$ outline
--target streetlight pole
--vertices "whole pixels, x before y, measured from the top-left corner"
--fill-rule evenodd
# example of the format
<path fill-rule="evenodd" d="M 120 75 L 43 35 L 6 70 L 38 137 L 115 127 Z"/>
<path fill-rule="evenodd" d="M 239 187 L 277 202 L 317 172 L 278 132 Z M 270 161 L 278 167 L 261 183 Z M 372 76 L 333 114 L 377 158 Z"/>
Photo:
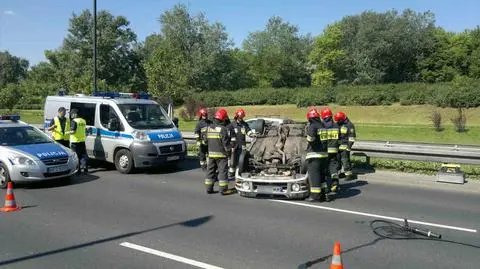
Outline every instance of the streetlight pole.
<path fill-rule="evenodd" d="M 96 32 L 97 26 L 97 17 L 96 4 L 96 0 L 93 0 L 93 93 L 96 93 L 97 89 L 97 30 Z"/>

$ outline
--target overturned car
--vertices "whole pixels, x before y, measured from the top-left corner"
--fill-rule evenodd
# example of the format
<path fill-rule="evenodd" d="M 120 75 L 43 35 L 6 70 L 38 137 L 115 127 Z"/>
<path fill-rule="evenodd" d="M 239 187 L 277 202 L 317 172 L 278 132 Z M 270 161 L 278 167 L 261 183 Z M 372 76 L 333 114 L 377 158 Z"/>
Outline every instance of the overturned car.
<path fill-rule="evenodd" d="M 256 197 L 260 195 L 277 196 L 281 196 L 291 199 L 303 199 L 309 196 L 309 189 L 307 168 L 305 159 L 307 146 L 306 135 L 306 123 L 300 123 L 289 121 L 280 124 L 271 122 L 260 121 L 256 130 L 257 135 L 250 144 L 249 150 L 242 153 L 239 158 L 235 178 L 235 188 L 241 196 L 250 197 Z"/>

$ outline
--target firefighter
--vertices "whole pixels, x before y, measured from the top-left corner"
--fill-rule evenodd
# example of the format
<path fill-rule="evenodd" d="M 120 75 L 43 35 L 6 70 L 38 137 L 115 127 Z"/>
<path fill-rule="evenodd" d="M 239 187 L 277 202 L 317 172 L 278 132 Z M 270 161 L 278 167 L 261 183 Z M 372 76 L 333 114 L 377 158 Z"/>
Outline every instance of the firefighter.
<path fill-rule="evenodd" d="M 207 160 L 206 162 L 207 156 L 207 146 L 205 142 L 204 143 L 205 139 L 202 139 L 201 135 L 204 133 L 204 129 L 208 127 L 208 125 L 212 123 L 211 122 L 208 118 L 208 112 L 206 108 L 200 108 L 198 112 L 199 121 L 198 122 L 195 128 L 194 134 L 195 134 L 197 145 L 199 148 L 199 154 L 200 166 L 204 172 L 205 170 L 206 172 Z"/>
<path fill-rule="evenodd" d="M 253 136 L 252 130 L 249 126 L 244 120 L 246 114 L 244 110 L 240 108 L 235 113 L 234 117 L 234 121 L 231 125 L 231 130 L 234 132 L 231 134 L 232 150 L 232 155 L 230 161 L 229 174 L 229 178 L 232 178 L 235 174 L 235 170 L 238 164 L 239 157 L 243 151 L 246 151 L 246 136 Z"/>
<path fill-rule="evenodd" d="M 327 130 L 320 119 L 320 115 L 316 109 L 312 108 L 307 113 L 307 118 L 309 122 L 307 129 L 307 137 L 308 145 L 306 157 L 308 169 L 310 191 L 310 195 L 307 201 L 314 202 L 321 201 L 328 201 L 327 190 L 326 176 L 328 168 L 328 143 Z"/>
<path fill-rule="evenodd" d="M 88 169 L 87 164 L 88 158 L 86 150 L 86 146 L 85 143 L 87 130 L 86 129 L 86 121 L 78 115 L 78 111 L 76 109 L 72 109 L 70 114 L 72 119 L 71 122 L 70 136 L 71 148 L 77 155 L 80 161 L 79 165 L 78 174 L 82 173 L 84 174 L 88 173 Z"/>
<path fill-rule="evenodd" d="M 58 115 L 50 121 L 50 126 L 47 130 L 52 132 L 53 139 L 58 143 L 66 147 L 69 147 L 70 133 L 69 135 L 70 127 L 70 121 L 71 120 L 66 117 L 65 118 L 66 112 L 66 108 L 61 106 L 58 110 Z"/>
<path fill-rule="evenodd" d="M 353 175 L 351 163 L 350 158 L 350 153 L 353 145 L 355 141 L 356 136 L 354 124 L 352 123 L 344 112 L 338 112 L 334 115 L 334 119 L 340 127 L 340 142 L 338 158 L 340 160 L 338 168 L 339 172 L 343 165 L 344 174 L 347 179 L 351 179 Z"/>
<path fill-rule="evenodd" d="M 337 156 L 338 152 L 339 144 L 339 134 L 340 130 L 338 125 L 334 121 L 332 117 L 332 111 L 328 108 L 322 109 L 321 115 L 322 121 L 324 125 L 327 130 L 328 148 L 328 171 L 331 181 L 330 187 L 330 191 L 335 192 L 339 191 L 338 162 Z"/>
<path fill-rule="evenodd" d="M 222 195 L 230 194 L 231 192 L 228 188 L 228 157 L 232 150 L 229 134 L 226 121 L 228 117 L 227 111 L 224 109 L 220 109 L 215 113 L 213 122 L 206 129 L 206 141 L 208 152 L 207 170 L 205 182 L 207 194 L 213 193 L 214 182 L 218 179 L 220 191 Z"/>

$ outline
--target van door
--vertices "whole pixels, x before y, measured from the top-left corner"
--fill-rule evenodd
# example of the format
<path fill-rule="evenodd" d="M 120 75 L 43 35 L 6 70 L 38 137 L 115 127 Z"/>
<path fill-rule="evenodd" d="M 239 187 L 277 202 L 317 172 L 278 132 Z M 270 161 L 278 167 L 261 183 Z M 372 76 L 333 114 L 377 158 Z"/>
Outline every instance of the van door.
<path fill-rule="evenodd" d="M 86 122 L 87 134 L 85 143 L 86 147 L 87 153 L 90 158 L 94 158 L 93 149 L 95 141 L 95 132 L 90 132 L 95 129 L 95 116 L 97 107 L 96 103 L 71 102 L 70 109 L 77 109 L 79 116 L 85 120 Z"/>
<path fill-rule="evenodd" d="M 95 151 L 99 156 L 103 155 L 102 157 L 107 160 L 113 162 L 114 158 L 113 154 L 115 147 L 119 144 L 119 140 L 121 137 L 121 132 L 125 131 L 125 129 L 120 118 L 115 110 L 109 103 L 104 103 L 99 105 L 99 110 L 100 126 L 97 132 L 98 139 L 95 145 Z"/>

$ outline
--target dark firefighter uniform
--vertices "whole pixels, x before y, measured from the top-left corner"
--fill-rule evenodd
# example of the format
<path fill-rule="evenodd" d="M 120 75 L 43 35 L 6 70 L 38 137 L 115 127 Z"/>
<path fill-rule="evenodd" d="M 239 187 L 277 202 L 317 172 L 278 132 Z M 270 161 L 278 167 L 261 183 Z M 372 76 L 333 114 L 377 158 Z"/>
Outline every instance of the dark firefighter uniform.
<path fill-rule="evenodd" d="M 206 163 L 207 155 L 207 150 L 206 139 L 202 138 L 202 134 L 206 134 L 205 130 L 208 127 L 211 122 L 207 119 L 200 119 L 195 128 L 194 134 L 195 134 L 196 141 L 197 145 L 199 148 L 199 156 L 200 164 L 201 168 L 205 170 L 206 169 L 207 161 Z"/>
<path fill-rule="evenodd" d="M 339 190 L 338 163 L 339 138 L 340 129 L 337 123 L 334 122 L 331 115 L 327 117 L 324 117 L 324 112 L 322 112 L 322 117 L 324 126 L 327 132 L 324 136 L 328 141 L 328 169 L 331 180 L 330 191 L 335 192 Z"/>
<path fill-rule="evenodd" d="M 326 190 L 327 186 L 326 179 L 328 163 L 328 144 L 327 129 L 324 128 L 323 124 L 320 120 L 318 112 L 315 110 L 310 110 L 307 115 L 309 122 L 307 129 L 307 136 L 308 146 L 306 156 L 308 168 L 310 191 L 310 196 L 308 200 L 313 201 L 324 201 L 328 199 L 326 195 L 327 191 Z"/>
<path fill-rule="evenodd" d="M 354 124 L 346 117 L 345 120 L 338 122 L 340 126 L 340 137 L 339 156 L 340 162 L 343 167 L 345 175 L 348 179 L 352 177 L 352 170 L 350 158 L 351 149 L 355 141 L 356 136 Z"/>
<path fill-rule="evenodd" d="M 243 121 L 236 121 L 231 124 L 231 129 L 232 135 L 231 140 L 234 151 L 232 155 L 229 170 L 229 177 L 231 177 L 235 174 L 235 170 L 238 164 L 238 161 L 241 153 L 246 150 L 247 143 L 246 140 L 246 136 L 251 134 L 251 130 L 249 126 L 246 122 L 242 120 Z"/>
<path fill-rule="evenodd" d="M 207 173 L 205 182 L 207 193 L 213 193 L 214 182 L 218 178 L 221 193 L 224 194 L 228 191 L 228 182 L 227 178 L 228 174 L 228 157 L 231 150 L 230 138 L 224 122 L 215 119 L 213 123 L 206 128 L 206 143 L 208 147 L 208 154 Z"/>
<path fill-rule="evenodd" d="M 78 173 L 88 173 L 87 163 L 88 157 L 87 155 L 85 142 L 86 138 L 86 121 L 82 118 L 77 116 L 75 111 L 71 111 L 74 118 L 71 122 L 70 140 L 71 144 L 71 148 L 77 155 L 80 161 Z"/>

